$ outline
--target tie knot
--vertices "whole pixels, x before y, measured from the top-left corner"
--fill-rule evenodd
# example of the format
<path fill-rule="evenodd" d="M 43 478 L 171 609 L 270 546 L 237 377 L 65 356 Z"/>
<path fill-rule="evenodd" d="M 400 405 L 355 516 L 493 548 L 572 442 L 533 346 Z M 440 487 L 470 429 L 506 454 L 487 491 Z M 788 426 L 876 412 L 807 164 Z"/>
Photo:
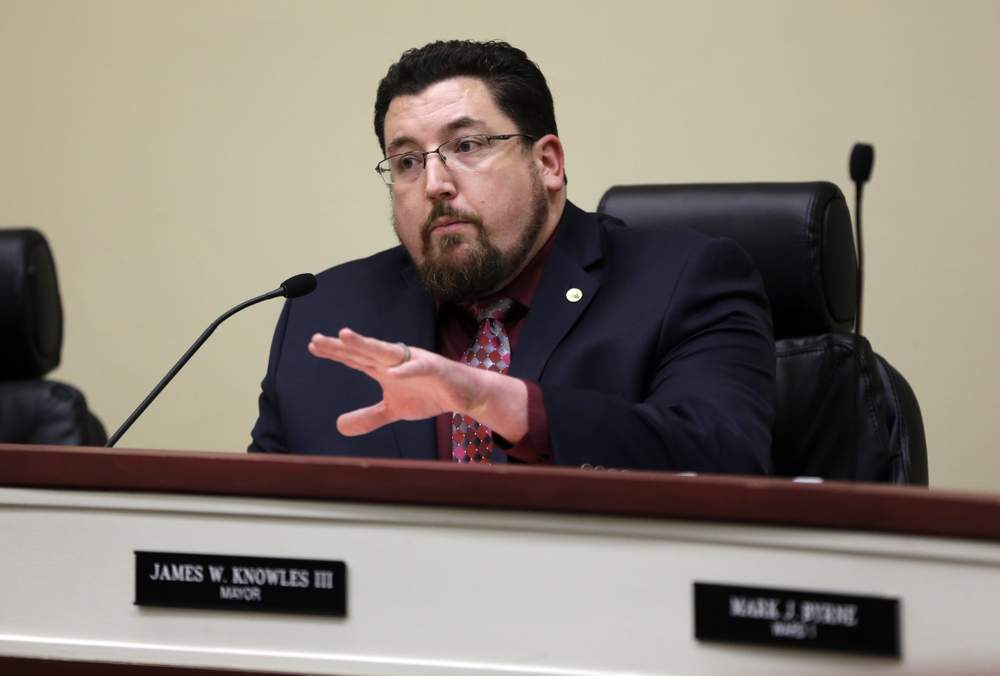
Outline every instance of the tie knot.
<path fill-rule="evenodd" d="M 479 323 L 489 319 L 493 319 L 502 322 L 513 305 L 513 300 L 507 297 L 494 295 L 468 304 L 464 304 L 463 307 L 470 315 L 475 317 Z"/>

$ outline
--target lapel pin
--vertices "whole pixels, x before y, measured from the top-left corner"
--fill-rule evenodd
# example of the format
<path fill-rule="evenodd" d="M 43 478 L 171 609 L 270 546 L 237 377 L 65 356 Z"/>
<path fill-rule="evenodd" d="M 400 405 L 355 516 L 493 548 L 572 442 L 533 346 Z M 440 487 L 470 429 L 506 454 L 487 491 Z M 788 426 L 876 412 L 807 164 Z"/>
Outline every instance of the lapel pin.
<path fill-rule="evenodd" d="M 583 296 L 583 292 L 578 288 L 573 287 L 566 291 L 566 299 L 570 302 L 574 303 L 580 301 Z"/>

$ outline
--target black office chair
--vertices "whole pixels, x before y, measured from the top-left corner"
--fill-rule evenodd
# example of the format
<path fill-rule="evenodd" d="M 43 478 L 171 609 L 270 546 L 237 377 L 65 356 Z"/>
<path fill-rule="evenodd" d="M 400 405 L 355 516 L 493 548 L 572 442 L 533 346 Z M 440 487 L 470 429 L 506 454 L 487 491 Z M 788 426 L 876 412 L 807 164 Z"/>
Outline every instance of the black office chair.
<path fill-rule="evenodd" d="M 84 395 L 74 387 L 42 378 L 59 364 L 62 344 L 62 309 L 52 254 L 43 235 L 34 229 L 0 229 L 0 442 L 7 443 L 102 446 L 106 441 L 106 434 L 100 422 L 88 409 Z"/>
<path fill-rule="evenodd" d="M 743 247 L 759 268 L 772 306 L 777 354 L 777 399 L 772 451 L 777 475 L 783 476 L 812 476 L 832 479 L 927 485 L 928 480 L 926 443 L 919 406 L 910 385 L 887 361 L 873 351 L 867 339 L 852 333 L 856 311 L 857 265 L 849 210 L 841 191 L 830 182 L 807 183 L 713 184 L 616 186 L 606 191 L 597 210 L 622 220 L 631 227 L 689 227 L 713 236 L 731 238 Z"/>

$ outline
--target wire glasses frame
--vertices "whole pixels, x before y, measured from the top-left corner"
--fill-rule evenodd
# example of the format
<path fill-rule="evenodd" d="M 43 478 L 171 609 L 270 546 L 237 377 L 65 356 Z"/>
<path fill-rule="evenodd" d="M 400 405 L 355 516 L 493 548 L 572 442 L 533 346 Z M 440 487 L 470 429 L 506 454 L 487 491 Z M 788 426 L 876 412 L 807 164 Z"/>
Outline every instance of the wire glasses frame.
<path fill-rule="evenodd" d="M 537 137 L 520 133 L 510 134 L 477 134 L 458 137 L 445 142 L 432 151 L 410 151 L 387 157 L 376 165 L 375 170 L 387 185 L 413 182 L 421 175 L 426 166 L 427 156 L 437 154 L 446 166 L 451 158 L 458 166 L 468 169 L 475 169 L 481 162 L 492 154 L 493 142 L 522 137 L 534 142 Z"/>

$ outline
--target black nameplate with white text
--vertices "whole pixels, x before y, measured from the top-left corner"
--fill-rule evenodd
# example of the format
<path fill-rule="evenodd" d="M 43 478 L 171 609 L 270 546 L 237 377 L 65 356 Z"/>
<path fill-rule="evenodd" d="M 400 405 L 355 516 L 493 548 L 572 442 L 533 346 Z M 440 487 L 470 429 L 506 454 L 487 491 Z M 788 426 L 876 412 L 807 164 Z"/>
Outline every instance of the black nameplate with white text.
<path fill-rule="evenodd" d="M 340 617 L 346 616 L 346 566 L 344 562 L 318 560 L 135 551 L 135 605 L 144 606 L 175 607 L 326 615 Z"/>
<path fill-rule="evenodd" d="M 694 582 L 695 639 L 701 640 L 816 649 L 888 657 L 901 657 L 900 634 L 900 603 L 898 599 L 884 597 L 852 595 L 781 589 L 724 585 Z"/>

